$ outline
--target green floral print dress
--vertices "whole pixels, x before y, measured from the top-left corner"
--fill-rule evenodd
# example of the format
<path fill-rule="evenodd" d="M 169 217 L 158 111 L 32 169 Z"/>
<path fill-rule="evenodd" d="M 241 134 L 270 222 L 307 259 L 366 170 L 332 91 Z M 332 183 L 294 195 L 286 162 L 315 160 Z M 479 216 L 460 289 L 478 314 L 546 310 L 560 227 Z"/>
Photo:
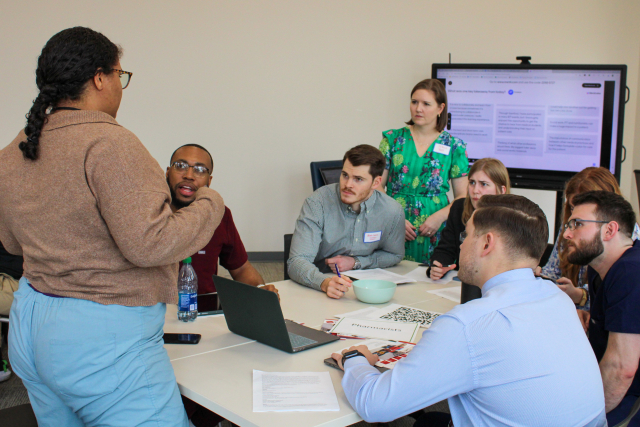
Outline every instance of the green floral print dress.
<path fill-rule="evenodd" d="M 423 156 L 419 157 L 409 127 L 385 131 L 379 148 L 386 158 L 386 168 L 389 172 L 387 183 L 387 194 L 400 203 L 404 210 L 406 219 L 417 228 L 431 215 L 449 204 L 447 193 L 450 187 L 450 180 L 466 176 L 469 170 L 469 163 L 466 151 L 466 143 L 444 131 L 438 137 L 430 146 Z M 438 242 L 445 222 L 434 235 L 427 237 L 418 235 L 415 240 L 405 242 L 405 260 L 428 263 Z"/>

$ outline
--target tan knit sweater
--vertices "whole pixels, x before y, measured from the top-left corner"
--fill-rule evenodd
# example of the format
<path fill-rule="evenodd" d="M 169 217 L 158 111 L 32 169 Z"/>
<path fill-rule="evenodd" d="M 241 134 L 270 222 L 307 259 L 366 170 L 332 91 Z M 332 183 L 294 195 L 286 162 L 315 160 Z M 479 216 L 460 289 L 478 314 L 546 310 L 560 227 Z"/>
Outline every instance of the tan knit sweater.
<path fill-rule="evenodd" d="M 173 214 L 170 208 L 170 194 L 163 170 L 134 134 L 122 127 L 107 113 L 83 110 L 79 111 L 61 111 L 50 116 L 40 138 L 39 157 L 36 161 L 25 160 L 17 144 L 27 139 L 21 131 L 14 141 L 0 152 L 0 240 L 10 254 L 24 255 L 24 274 L 36 289 L 45 293 L 94 301 L 103 304 L 116 304 L 130 306 L 149 306 L 160 302 L 177 303 L 177 262 L 200 250 L 209 242 L 224 213 L 224 203 L 219 194 L 208 188 L 200 188 L 193 203 Z"/>

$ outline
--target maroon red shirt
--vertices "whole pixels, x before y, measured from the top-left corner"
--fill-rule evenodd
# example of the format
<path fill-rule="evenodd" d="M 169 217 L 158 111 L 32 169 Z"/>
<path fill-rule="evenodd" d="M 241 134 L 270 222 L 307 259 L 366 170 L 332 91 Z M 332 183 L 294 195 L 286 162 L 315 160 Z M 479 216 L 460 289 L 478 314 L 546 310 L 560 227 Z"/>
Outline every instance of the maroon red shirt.
<path fill-rule="evenodd" d="M 198 294 L 217 292 L 213 283 L 212 276 L 217 274 L 219 261 L 222 266 L 228 270 L 234 270 L 243 266 L 248 261 L 248 256 L 235 225 L 229 208 L 225 206 L 225 211 L 220 225 L 217 227 L 211 240 L 205 247 L 192 256 L 192 263 L 198 278 Z"/>

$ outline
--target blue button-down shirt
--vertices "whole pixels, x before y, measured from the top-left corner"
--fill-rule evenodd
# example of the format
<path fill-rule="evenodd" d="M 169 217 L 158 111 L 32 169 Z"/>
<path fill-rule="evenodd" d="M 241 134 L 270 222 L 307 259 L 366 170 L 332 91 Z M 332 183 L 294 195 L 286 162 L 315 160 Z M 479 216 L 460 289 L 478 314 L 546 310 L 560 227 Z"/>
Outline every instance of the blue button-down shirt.
<path fill-rule="evenodd" d="M 455 426 L 606 426 L 604 394 L 599 367 L 578 318 L 573 302 L 550 281 L 535 278 L 531 269 L 517 269 L 500 274 L 487 281 L 482 289 L 482 298 L 460 305 L 436 319 L 410 354 L 391 371 L 381 374 L 361 357 L 348 359 L 342 385 L 352 406 L 366 421 L 389 421 L 447 398 Z"/>
<path fill-rule="evenodd" d="M 319 290 L 324 279 L 332 276 L 327 274 L 332 270 L 325 264 L 325 259 L 341 255 L 359 257 L 362 269 L 390 267 L 400 262 L 404 255 L 404 244 L 405 222 L 402 207 L 392 198 L 378 191 L 374 191 L 368 199 L 360 204 L 360 213 L 354 212 L 350 206 L 341 201 L 339 184 L 330 184 L 320 188 L 305 200 L 297 221 L 291 245 L 290 256 L 287 263 L 289 275 L 294 281 Z"/>

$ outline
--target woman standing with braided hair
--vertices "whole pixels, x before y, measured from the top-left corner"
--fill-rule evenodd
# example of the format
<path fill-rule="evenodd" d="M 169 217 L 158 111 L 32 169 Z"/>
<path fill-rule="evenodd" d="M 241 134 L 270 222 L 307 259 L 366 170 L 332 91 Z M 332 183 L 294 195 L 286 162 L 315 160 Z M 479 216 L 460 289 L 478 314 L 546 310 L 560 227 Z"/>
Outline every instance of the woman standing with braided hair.
<path fill-rule="evenodd" d="M 10 358 L 15 372 L 23 379 L 40 426 L 128 425 L 181 426 L 189 425 L 162 338 L 166 303 L 177 302 L 177 262 L 207 245 L 222 217 L 225 205 L 217 192 L 205 187 L 199 189 L 194 202 L 174 216 L 170 207 L 170 195 L 162 169 L 136 137 L 115 121 L 124 89 L 132 76 L 120 66 L 121 49 L 103 35 L 88 28 L 74 27 L 54 35 L 44 47 L 38 61 L 36 80 L 39 92 L 28 115 L 26 127 L 0 154 L 0 241 L 10 253 L 24 256 L 24 272 L 11 309 Z"/>

